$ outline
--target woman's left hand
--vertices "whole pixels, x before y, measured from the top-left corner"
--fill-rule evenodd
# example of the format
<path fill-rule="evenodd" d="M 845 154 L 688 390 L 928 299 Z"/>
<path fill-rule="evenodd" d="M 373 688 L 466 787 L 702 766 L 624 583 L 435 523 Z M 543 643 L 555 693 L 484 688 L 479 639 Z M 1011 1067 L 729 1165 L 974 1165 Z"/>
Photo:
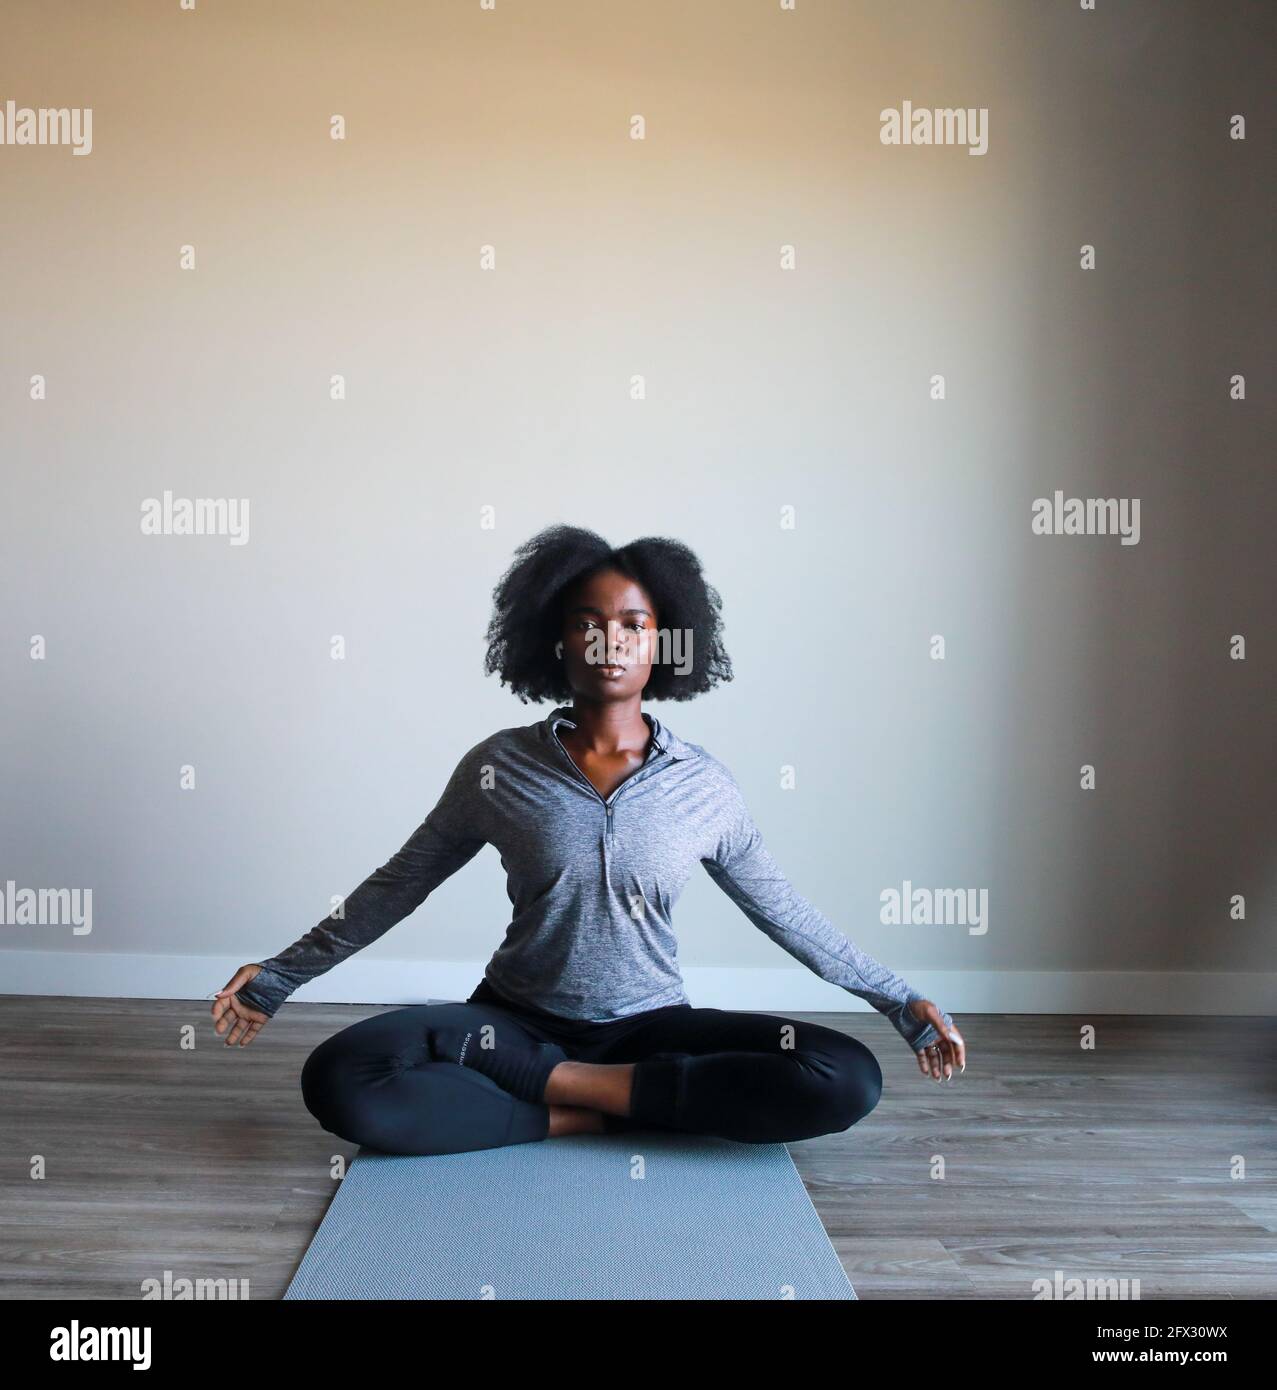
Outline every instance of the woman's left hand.
<path fill-rule="evenodd" d="M 965 1043 L 956 1026 L 946 1022 L 943 1013 L 932 1000 L 912 1000 L 908 1007 L 914 1018 L 931 1023 L 939 1035 L 939 1040 L 917 1051 L 916 1054 L 921 1072 L 925 1075 L 929 1074 L 938 1081 L 951 1079 L 955 1065 L 965 1071 Z"/>

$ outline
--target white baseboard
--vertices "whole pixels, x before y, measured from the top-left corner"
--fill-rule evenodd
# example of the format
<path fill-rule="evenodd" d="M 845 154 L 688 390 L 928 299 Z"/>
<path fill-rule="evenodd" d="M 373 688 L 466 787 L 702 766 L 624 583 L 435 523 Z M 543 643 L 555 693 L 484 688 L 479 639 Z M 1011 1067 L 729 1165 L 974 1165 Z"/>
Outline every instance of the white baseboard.
<path fill-rule="evenodd" d="M 1270 972 L 958 971 L 908 969 L 899 973 L 953 1015 L 991 1013 L 1064 1014 L 1272 1016 L 1277 993 L 1277 974 Z M 202 1000 L 223 986 L 242 962 L 239 957 L 7 950 L 0 952 L 0 993 L 13 995 Z M 298 990 L 289 1002 L 404 1004 L 466 998 L 482 978 L 485 962 L 440 962 L 352 958 Z M 683 975 L 689 999 L 695 1006 L 771 1012 L 859 1012 L 871 1007 L 857 997 L 822 980 L 803 967 L 750 968 L 684 966 Z"/>

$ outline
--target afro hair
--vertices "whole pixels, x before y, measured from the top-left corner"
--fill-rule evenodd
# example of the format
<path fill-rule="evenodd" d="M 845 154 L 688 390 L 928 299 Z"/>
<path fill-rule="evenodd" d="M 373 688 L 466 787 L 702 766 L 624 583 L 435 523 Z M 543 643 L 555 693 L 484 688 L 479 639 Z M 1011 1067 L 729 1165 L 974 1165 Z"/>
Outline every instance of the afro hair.
<path fill-rule="evenodd" d="M 656 603 L 659 629 L 691 633 L 692 668 L 681 675 L 673 662 L 654 662 L 643 696 L 651 700 L 687 701 L 733 678 L 730 660 L 722 644 L 721 596 L 705 579 L 698 558 L 688 546 L 670 538 L 644 537 L 617 549 L 592 530 L 560 524 L 543 529 L 516 549 L 514 561 L 493 590 L 494 612 L 488 627 L 485 673 L 496 673 L 524 703 L 550 700 L 569 704 L 573 695 L 553 650 L 562 633 L 563 607 L 571 586 L 601 570 L 613 568 L 644 587 Z"/>

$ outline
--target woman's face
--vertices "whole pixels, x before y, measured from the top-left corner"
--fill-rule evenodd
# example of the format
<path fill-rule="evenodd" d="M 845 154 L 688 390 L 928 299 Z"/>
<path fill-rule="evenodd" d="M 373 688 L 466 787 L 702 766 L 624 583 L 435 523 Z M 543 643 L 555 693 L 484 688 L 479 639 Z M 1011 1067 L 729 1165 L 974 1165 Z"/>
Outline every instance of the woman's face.
<path fill-rule="evenodd" d="M 631 698 L 642 692 L 650 678 L 653 660 L 657 654 L 656 639 L 658 617 L 654 603 L 644 587 L 615 570 L 603 570 L 578 583 L 566 596 L 562 633 L 565 676 L 571 689 L 586 700 L 609 702 Z"/>

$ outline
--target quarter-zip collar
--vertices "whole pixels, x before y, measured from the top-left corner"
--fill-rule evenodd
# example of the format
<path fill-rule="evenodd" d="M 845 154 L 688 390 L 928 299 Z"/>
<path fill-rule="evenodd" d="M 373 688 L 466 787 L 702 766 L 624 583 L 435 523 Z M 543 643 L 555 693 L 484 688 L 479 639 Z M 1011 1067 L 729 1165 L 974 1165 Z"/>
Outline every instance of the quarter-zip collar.
<path fill-rule="evenodd" d="M 643 717 L 650 727 L 654 746 L 662 753 L 667 753 L 676 760 L 696 759 L 699 754 L 659 720 L 656 716 L 643 711 Z M 544 737 L 549 741 L 554 741 L 556 727 L 561 723 L 573 728 L 579 727 L 573 716 L 571 707 L 561 706 L 551 711 L 542 724 Z"/>

